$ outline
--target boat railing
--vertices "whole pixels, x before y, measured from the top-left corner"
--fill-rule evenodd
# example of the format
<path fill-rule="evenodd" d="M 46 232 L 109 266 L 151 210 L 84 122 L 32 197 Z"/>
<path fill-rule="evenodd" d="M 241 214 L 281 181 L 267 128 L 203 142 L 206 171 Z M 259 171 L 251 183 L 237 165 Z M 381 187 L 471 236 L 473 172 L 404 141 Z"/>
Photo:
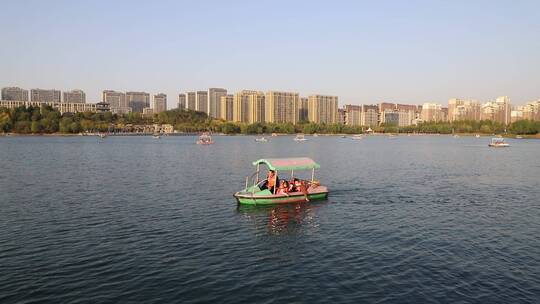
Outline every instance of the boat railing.
<path fill-rule="evenodd" d="M 255 185 L 255 177 L 258 177 L 258 173 L 260 172 L 257 171 L 255 172 L 251 175 L 250 176 L 246 176 L 245 186 L 244 190 L 247 190 L 248 189 L 249 181 L 252 180 L 253 180 L 253 184 Z"/>

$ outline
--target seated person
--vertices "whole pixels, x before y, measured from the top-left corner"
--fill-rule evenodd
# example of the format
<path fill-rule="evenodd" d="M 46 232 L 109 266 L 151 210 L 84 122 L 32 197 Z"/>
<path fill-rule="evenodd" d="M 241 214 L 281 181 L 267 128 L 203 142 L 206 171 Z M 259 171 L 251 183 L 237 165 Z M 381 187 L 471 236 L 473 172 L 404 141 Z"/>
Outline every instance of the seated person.
<path fill-rule="evenodd" d="M 277 175 L 274 170 L 269 170 L 267 175 L 267 179 L 263 182 L 259 188 L 262 190 L 267 189 L 272 193 L 274 193 L 276 189 L 276 185 L 278 184 L 279 180 L 277 177 Z"/>
<path fill-rule="evenodd" d="M 307 185 L 306 187 L 306 182 L 295 178 L 294 181 L 294 187 L 295 191 L 303 193 L 306 201 L 309 201 L 308 194 Z"/>
<path fill-rule="evenodd" d="M 289 192 L 296 192 L 301 191 L 302 185 L 303 184 L 302 181 L 297 178 L 292 178 L 294 179 L 291 179 L 289 188 Z"/>
<path fill-rule="evenodd" d="M 277 193 L 275 194 L 288 194 L 289 184 L 287 181 L 283 180 L 279 182 L 281 183 L 280 184 L 277 190 Z"/>

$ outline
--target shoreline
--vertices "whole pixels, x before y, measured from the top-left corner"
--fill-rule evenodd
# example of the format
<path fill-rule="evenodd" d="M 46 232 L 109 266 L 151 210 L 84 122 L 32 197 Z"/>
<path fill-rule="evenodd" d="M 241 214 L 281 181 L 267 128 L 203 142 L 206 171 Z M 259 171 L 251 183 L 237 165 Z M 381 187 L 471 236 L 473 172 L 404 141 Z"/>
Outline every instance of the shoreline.
<path fill-rule="evenodd" d="M 516 136 L 522 136 L 522 139 L 540 139 L 540 134 L 529 135 L 507 134 L 491 134 L 469 133 L 456 133 L 452 134 L 430 133 L 373 133 L 371 134 L 361 133 L 365 136 L 388 136 L 391 134 L 395 136 L 454 136 L 454 135 L 466 137 L 473 137 L 478 134 L 481 137 L 496 137 L 501 136 L 505 138 L 512 138 L 517 139 Z M 99 137 L 96 135 L 73 134 L 69 133 L 52 133 L 32 134 L 10 133 L 0 133 L 0 137 Z M 128 134 L 105 134 L 109 137 L 138 137 L 153 136 L 153 134 L 140 134 L 136 133 Z M 255 136 L 274 137 L 270 134 L 230 134 L 216 133 L 212 136 Z M 171 134 L 162 134 L 162 136 L 197 136 L 201 133 L 173 133 Z M 324 137 L 331 137 L 352 136 L 357 134 L 317 134 L 317 136 Z M 283 133 L 277 133 L 277 137 L 286 136 L 295 136 L 296 133 L 291 134 Z M 313 136 L 313 134 L 304 134 L 307 136 Z"/>

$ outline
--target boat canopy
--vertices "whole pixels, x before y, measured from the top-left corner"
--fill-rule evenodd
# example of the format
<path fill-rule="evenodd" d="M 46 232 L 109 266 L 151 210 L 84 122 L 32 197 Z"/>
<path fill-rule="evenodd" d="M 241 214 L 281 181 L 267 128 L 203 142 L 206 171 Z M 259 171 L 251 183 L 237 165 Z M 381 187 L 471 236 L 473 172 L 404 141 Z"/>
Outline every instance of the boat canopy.
<path fill-rule="evenodd" d="M 315 162 L 311 159 L 306 157 L 301 157 L 297 158 L 282 158 L 264 159 L 260 159 L 252 163 L 256 166 L 256 165 L 260 164 L 266 164 L 269 169 L 274 170 L 300 170 L 317 169 L 321 166 Z"/>

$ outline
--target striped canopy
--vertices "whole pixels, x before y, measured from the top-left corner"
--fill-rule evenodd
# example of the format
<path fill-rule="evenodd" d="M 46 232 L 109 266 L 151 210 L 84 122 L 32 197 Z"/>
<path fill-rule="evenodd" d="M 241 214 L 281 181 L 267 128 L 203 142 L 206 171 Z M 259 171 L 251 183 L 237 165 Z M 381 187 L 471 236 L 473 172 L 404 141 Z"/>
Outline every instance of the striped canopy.
<path fill-rule="evenodd" d="M 315 169 L 320 168 L 320 165 L 316 163 L 311 159 L 306 157 L 300 157 L 298 158 L 283 158 L 261 159 L 254 162 L 253 161 L 253 165 L 266 164 L 269 169 L 274 170 L 300 170 Z"/>

